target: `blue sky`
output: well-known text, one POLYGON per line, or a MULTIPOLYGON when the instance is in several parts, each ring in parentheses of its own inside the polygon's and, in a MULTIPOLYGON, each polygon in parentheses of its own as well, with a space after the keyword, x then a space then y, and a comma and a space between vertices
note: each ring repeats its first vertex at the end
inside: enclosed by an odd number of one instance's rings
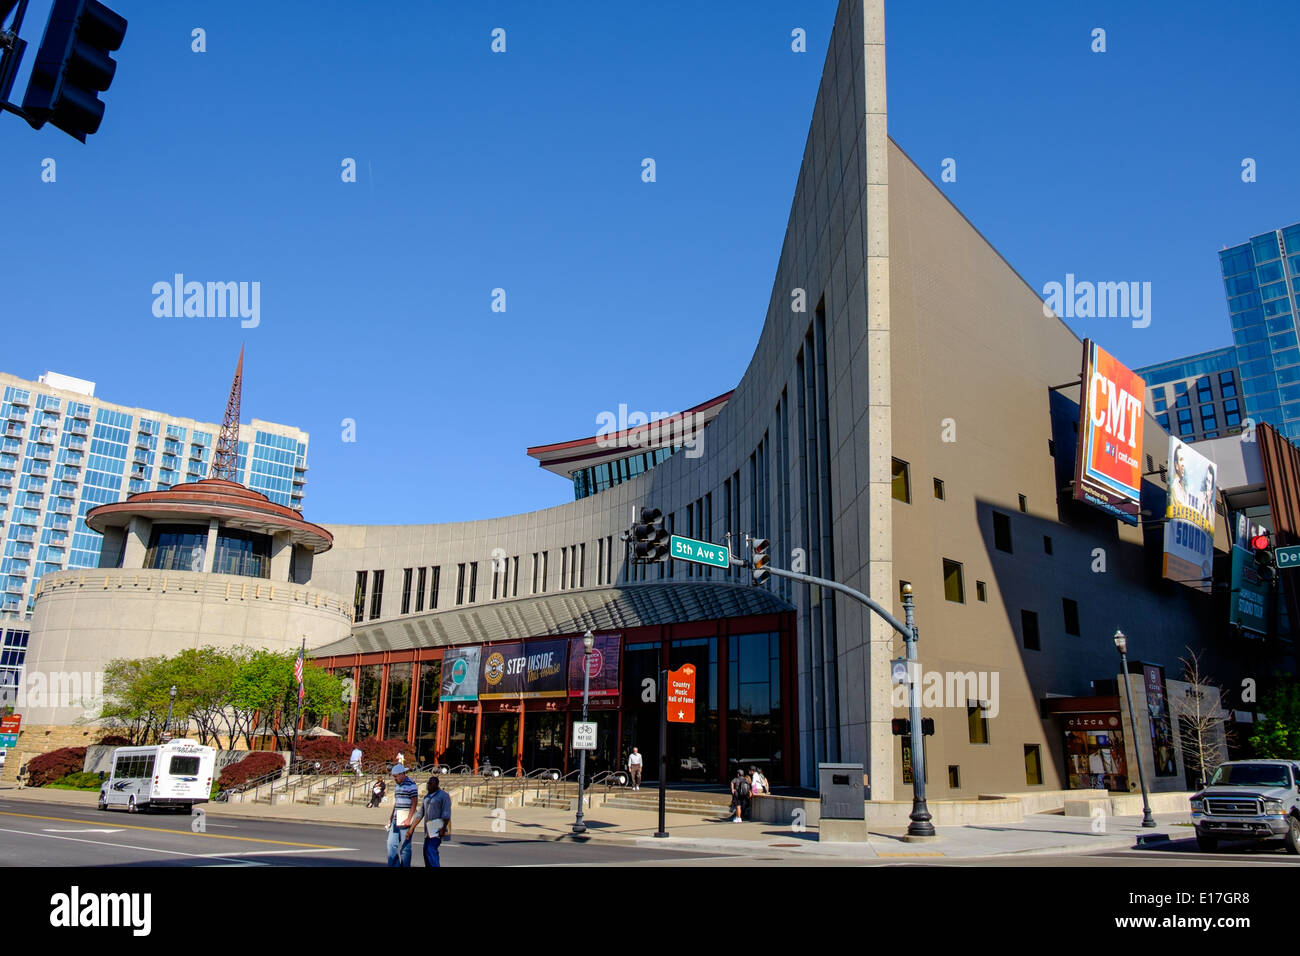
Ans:
MULTIPOLYGON (((101 131, 83 146, 52 127, 36 132, 12 115, 0 116, 0 181, 5 185, 3 370, 32 378, 47 368, 96 381, 103 399, 218 420, 240 343, 247 343, 244 415, 295 424, 312 432, 306 516, 320 522, 447 522, 524 511, 570 500, 571 487, 524 456, 526 446, 594 434, 601 410, 676 411, 733 387, 749 361, 766 308, 836 5, 828 0, 736 4, 480 3, 210 3, 181 5, 115 0, 130 23, 101 131), (179 272, 193 280, 261 282, 261 321, 154 317, 152 285, 179 272), (808 53, 791 52, 790 31, 807 30, 808 53), (642 158, 656 159, 657 183, 641 182, 642 158), (506 54, 490 52, 493 28, 506 29, 506 54), (356 159, 358 182, 341 182, 343 158, 356 159), (57 161, 57 182, 41 182, 43 158, 57 161), (207 53, 191 52, 194 27, 206 30, 207 53), (492 289, 506 289, 506 312, 492 312, 492 289), (343 419, 356 420, 356 442, 342 442, 343 419)), ((1071 321, 1133 367, 1230 342, 1216 250, 1300 218, 1300 126, 1294 122, 1296 3, 1063 4, 895 1, 887 10, 890 133, 936 182, 946 157, 957 160, 957 181, 940 186, 1034 288, 1065 278, 1152 282, 1152 325, 1141 330, 1118 318, 1071 321), (1257 160, 1258 182, 1241 182, 1242 158, 1257 160), (1090 52, 1094 27, 1106 29, 1106 53, 1090 52)), ((20 100, 49 3, 33 0, 22 34, 31 44, 12 98, 20 100)))

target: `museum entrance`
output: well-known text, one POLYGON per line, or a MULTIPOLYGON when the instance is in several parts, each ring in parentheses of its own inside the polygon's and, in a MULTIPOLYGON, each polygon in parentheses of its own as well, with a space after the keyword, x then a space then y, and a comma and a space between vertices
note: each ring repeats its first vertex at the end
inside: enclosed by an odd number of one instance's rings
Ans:
POLYGON ((501 769, 503 773, 512 771, 517 767, 519 751, 519 725, 520 715, 516 713, 484 713, 481 718, 482 726, 480 737, 479 758, 480 767, 489 766, 501 769))

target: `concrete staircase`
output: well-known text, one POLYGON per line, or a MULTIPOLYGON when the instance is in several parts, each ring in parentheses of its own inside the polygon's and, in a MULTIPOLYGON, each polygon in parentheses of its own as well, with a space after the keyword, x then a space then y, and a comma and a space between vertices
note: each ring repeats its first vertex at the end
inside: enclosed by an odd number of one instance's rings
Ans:
MULTIPOLYGON (((666 812, 687 814, 717 819, 729 816, 730 794, 705 791, 669 790, 666 795, 665 806, 666 812)), ((658 812, 658 788, 644 788, 639 791, 625 789, 606 798, 603 805, 611 808, 644 810, 658 812)))

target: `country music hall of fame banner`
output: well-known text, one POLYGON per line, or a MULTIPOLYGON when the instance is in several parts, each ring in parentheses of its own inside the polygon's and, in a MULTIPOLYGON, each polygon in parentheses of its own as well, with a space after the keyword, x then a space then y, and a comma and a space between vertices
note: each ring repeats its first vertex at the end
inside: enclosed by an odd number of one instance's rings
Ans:
POLYGON ((1137 524, 1140 508, 1145 387, 1144 380, 1090 340, 1084 340, 1084 349, 1074 498, 1104 511, 1129 524, 1137 524))
POLYGON ((1217 490, 1216 466, 1212 462, 1175 437, 1171 436, 1168 455, 1168 498, 1165 518, 1163 576, 1204 592, 1211 591, 1217 490))

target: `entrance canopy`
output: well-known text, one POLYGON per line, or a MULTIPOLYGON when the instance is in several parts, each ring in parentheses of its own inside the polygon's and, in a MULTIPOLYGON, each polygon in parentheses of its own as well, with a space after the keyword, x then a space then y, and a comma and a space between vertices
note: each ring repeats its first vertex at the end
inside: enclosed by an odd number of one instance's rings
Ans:
POLYGON ((396 621, 355 626, 349 638, 311 650, 312 657, 330 657, 430 647, 497 642, 520 638, 581 633, 588 629, 603 631, 793 611, 794 607, 764 588, 722 583, 666 583, 635 585, 540 595, 413 615, 396 621))

